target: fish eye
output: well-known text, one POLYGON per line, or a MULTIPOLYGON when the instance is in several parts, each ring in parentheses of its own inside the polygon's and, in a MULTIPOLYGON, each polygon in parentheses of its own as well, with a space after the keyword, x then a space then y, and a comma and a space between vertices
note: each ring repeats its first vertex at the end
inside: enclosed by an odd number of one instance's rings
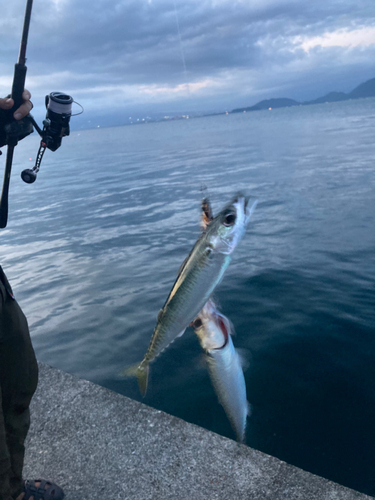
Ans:
POLYGON ((197 318, 193 323, 193 327, 196 329, 198 329, 202 327, 203 325, 202 321, 200 320, 202 319, 197 318))
POLYGON ((236 220, 236 214, 232 212, 228 212, 224 217, 223 221, 223 225, 229 227, 234 225, 236 220))

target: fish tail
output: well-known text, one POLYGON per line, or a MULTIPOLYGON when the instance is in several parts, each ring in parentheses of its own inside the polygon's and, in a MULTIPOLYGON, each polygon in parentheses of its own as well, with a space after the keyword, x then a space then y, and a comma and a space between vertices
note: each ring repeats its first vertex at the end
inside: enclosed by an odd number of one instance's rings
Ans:
POLYGON ((237 442, 241 444, 245 444, 245 429, 241 429, 240 431, 236 431, 236 438, 237 442))
POLYGON ((148 384, 149 368, 149 364, 147 364, 146 367, 139 367, 137 375, 137 377, 139 389, 143 397, 146 395, 147 388, 148 384))
MULTIPOLYGON (((236 429, 236 431, 237 441, 243 444, 245 444, 246 440, 246 433, 247 423, 246 421, 241 429, 236 429)), ((246 402, 246 419, 250 417, 252 413, 252 408, 251 404, 247 401, 246 402)))
POLYGON ((137 377, 139 389, 143 397, 145 396, 147 389, 148 384, 149 368, 149 364, 144 365, 142 364, 137 364, 129 367, 124 370, 120 373, 120 376, 131 377, 137 377))

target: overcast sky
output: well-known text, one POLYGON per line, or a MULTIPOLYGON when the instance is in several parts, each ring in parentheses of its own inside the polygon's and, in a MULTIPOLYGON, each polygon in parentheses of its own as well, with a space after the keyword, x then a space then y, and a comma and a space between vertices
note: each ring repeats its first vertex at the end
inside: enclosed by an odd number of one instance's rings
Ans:
MULTIPOLYGON (((153 115, 159 113, 226 111, 239 106, 250 106, 264 98, 287 97, 299 100, 314 99, 332 90, 348 92, 362 82, 375 76, 375 0, 181 0, 34 0, 27 55, 28 59, 27 87, 33 94, 35 109, 42 109, 44 95, 55 90, 66 91, 85 106, 85 119, 99 119, 111 114, 116 124, 120 117, 153 115)), ((13 66, 17 59, 25 6, 25 0, 0 0, 0 90, 3 95, 8 93, 11 85, 13 66)))

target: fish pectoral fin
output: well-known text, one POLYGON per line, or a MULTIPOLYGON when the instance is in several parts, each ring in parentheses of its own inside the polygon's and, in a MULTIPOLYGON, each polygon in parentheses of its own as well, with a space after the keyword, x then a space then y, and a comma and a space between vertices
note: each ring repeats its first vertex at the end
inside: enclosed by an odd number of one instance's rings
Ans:
POLYGON ((243 371, 244 372, 249 369, 252 359, 252 355, 250 350, 245 348, 235 348, 236 352, 238 356, 241 367, 243 371))
POLYGON ((144 397, 147 391, 149 371, 149 363, 145 367, 138 363, 125 369, 119 373, 119 376, 124 377, 137 377, 138 383, 139 388, 142 395, 144 397))
POLYGON ((252 406, 247 400, 246 404, 247 402, 247 417, 250 417, 252 413, 252 406))

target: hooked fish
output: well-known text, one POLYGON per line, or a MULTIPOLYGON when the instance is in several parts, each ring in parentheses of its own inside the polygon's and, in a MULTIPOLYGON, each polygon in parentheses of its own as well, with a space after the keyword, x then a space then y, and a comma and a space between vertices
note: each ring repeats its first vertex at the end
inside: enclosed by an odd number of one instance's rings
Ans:
POLYGON ((256 202, 248 207, 248 200, 243 195, 239 195, 214 218, 210 221, 205 230, 198 239, 192 250, 181 266, 178 276, 166 301, 159 313, 156 325, 147 351, 142 361, 124 372, 128 375, 137 375, 140 390, 143 395, 146 393, 149 373, 149 365, 166 347, 178 337, 182 335, 187 327, 197 316, 221 280, 231 260, 231 254, 243 236, 256 202))
POLYGON ((233 327, 229 320, 219 312, 213 301, 209 300, 194 321, 192 325, 206 354, 206 358, 210 377, 219 401, 222 405, 236 435, 238 441, 243 442, 245 437, 246 421, 250 411, 250 404, 247 402, 245 381, 239 356, 234 347, 231 337, 233 333, 233 327))

